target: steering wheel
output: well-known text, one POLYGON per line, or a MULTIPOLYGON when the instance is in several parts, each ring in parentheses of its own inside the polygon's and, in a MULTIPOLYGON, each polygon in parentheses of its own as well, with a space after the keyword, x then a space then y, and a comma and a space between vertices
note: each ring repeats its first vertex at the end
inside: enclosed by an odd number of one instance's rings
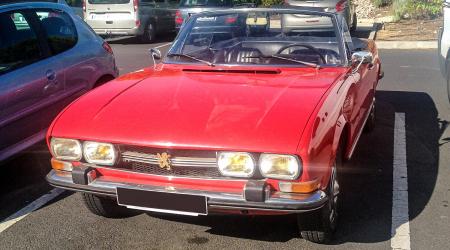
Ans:
POLYGON ((317 49, 312 46, 305 44, 297 43, 293 43, 295 44, 290 44, 282 47, 278 50, 276 54, 280 54, 287 49, 293 47, 303 47, 308 49, 318 55, 321 61, 321 63, 325 64, 326 62, 325 58, 317 49))

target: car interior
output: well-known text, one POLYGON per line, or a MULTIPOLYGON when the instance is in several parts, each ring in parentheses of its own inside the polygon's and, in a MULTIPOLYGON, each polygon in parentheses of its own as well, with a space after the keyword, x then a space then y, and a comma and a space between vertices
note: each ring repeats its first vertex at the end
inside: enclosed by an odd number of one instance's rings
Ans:
MULTIPOLYGON (((205 18, 201 20, 197 26, 186 36, 181 52, 212 63, 219 64, 280 64, 299 65, 298 60, 315 64, 326 65, 336 65, 342 62, 340 55, 339 46, 334 29, 312 30, 307 30, 285 33, 279 28, 271 28, 269 19, 265 17, 245 18, 241 20, 237 17, 222 17, 226 25, 221 26, 215 25, 208 25, 209 19, 205 18)), ((212 21, 216 24, 221 21, 217 18, 212 21)), ((187 57, 181 60, 189 60, 187 57)))

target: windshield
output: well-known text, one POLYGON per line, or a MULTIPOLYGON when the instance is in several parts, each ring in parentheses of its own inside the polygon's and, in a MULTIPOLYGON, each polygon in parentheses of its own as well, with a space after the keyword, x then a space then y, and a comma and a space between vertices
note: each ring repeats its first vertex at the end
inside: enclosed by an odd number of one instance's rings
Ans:
POLYGON ((165 63, 200 63, 204 60, 212 65, 218 64, 247 65, 251 64, 260 65, 290 65, 307 66, 340 65, 345 63, 345 55, 334 16, 326 13, 298 11, 243 11, 231 11, 194 15, 183 28, 167 56, 165 63))
POLYGON ((199 6, 216 7, 220 7, 229 6, 229 7, 233 6, 233 0, 183 0, 180 2, 180 6, 183 7, 194 7, 199 6))

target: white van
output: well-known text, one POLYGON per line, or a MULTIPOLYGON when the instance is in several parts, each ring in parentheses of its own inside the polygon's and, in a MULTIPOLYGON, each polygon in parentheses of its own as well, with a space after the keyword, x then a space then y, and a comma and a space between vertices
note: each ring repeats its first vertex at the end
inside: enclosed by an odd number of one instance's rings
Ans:
POLYGON ((155 39, 155 35, 158 33, 175 31, 175 15, 179 0, 84 0, 83 8, 85 21, 90 25, 97 34, 108 36, 139 36, 143 42, 151 42, 155 39))

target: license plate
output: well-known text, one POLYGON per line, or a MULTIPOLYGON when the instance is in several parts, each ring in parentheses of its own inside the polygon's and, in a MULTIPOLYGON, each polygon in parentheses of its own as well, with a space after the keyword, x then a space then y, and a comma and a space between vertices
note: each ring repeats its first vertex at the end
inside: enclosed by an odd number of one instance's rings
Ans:
POLYGON ((173 193, 149 191, 123 188, 117 188, 117 201, 119 205, 134 209, 157 212, 176 214, 195 216, 202 215, 207 215, 207 197, 203 196, 173 193))
POLYGON ((91 14, 91 20, 109 20, 109 16, 106 14, 91 14))

